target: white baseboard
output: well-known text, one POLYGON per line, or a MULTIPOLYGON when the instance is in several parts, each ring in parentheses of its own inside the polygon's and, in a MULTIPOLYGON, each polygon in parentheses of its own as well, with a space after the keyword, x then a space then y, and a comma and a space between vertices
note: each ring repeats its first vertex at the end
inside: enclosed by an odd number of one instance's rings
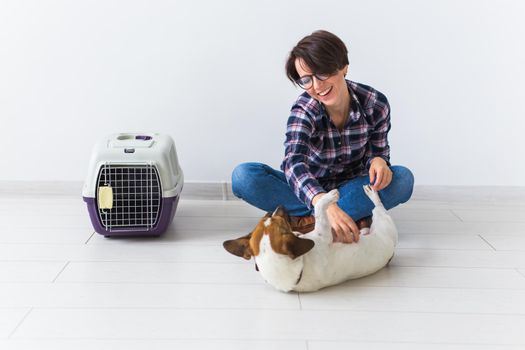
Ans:
POLYGON ((83 183, 79 181, 0 181, 0 197, 8 196, 11 197, 45 196, 49 195, 58 196, 82 196, 82 191, 83 183))
MULTIPOLYGON (((473 201, 488 201, 525 202, 525 187, 507 186, 428 186, 416 185, 413 193, 412 200, 426 200, 450 202, 473 201)), ((23 198, 39 196, 82 196, 83 182, 79 181, 0 181, 0 198, 9 197, 19 197, 23 198)), ((197 200, 239 200, 232 194, 231 182, 211 182, 185 181, 181 197, 182 199, 197 200)))
MULTIPOLYGON (((18 197, 41 196, 82 196, 83 182, 79 181, 0 181, 0 198, 5 197, 18 197)), ((207 200, 238 200, 233 194, 231 188, 231 183, 227 182, 208 182, 186 181, 183 188, 182 195, 183 199, 190 199, 194 200, 198 199, 207 200)))

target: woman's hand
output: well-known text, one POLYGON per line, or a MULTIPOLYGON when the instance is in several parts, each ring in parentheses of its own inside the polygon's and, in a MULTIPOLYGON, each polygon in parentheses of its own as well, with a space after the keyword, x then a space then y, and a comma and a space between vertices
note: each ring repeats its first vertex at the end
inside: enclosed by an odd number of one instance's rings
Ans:
MULTIPOLYGON (((359 242, 359 237, 360 231, 358 227, 352 218, 341 209, 336 203, 333 203, 328 206, 327 210, 327 214, 329 221, 331 225, 334 242, 348 243, 359 242)), ((313 206, 320 198, 327 193, 319 193, 313 198, 312 202, 313 206)))
POLYGON ((376 191, 382 190, 389 185, 392 180, 392 172, 383 158, 379 157, 376 157, 372 159, 369 171, 370 184, 373 184, 372 188, 376 191))
POLYGON ((358 227, 352 218, 347 214, 335 203, 332 203, 327 209, 327 215, 332 228, 332 233, 334 242, 349 243, 359 242, 359 235, 360 231, 358 227))

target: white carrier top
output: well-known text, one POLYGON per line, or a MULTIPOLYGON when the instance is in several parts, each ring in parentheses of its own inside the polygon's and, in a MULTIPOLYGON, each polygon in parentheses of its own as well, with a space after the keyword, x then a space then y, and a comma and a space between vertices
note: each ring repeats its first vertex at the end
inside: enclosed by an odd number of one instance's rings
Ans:
POLYGON ((97 190, 97 178, 101 167, 105 165, 152 165, 156 167, 158 171, 162 188, 162 197, 173 197, 179 195, 182 189, 183 183, 183 173, 178 161, 175 145, 173 139, 167 135, 155 133, 121 133, 107 136, 96 143, 93 149, 88 171, 88 175, 85 182, 83 190, 83 197, 89 197, 94 198, 97 190))

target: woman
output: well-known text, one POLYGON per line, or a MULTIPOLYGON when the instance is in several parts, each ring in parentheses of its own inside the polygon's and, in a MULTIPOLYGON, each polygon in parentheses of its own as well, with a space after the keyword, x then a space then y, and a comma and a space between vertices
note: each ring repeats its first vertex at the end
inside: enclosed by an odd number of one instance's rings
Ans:
POLYGON ((348 71, 348 54, 345 44, 335 35, 326 31, 317 31, 302 39, 292 50, 286 64, 286 72, 289 79, 304 90, 292 107, 287 126, 285 146, 285 156, 279 171, 260 163, 243 163, 235 168, 232 175, 232 189, 236 196, 265 211, 272 211, 279 205, 284 206, 292 217, 292 229, 305 233, 314 228, 313 207, 320 197, 336 187, 340 193, 339 201, 331 205, 327 211, 335 242, 351 243, 359 241, 359 228, 369 226, 373 205, 363 192, 363 185, 370 183, 379 194, 385 207, 389 209, 407 201, 412 194, 414 179, 409 169, 401 166, 390 166, 390 150, 387 138, 390 127, 390 108, 386 97, 378 91, 368 86, 344 79, 348 71))

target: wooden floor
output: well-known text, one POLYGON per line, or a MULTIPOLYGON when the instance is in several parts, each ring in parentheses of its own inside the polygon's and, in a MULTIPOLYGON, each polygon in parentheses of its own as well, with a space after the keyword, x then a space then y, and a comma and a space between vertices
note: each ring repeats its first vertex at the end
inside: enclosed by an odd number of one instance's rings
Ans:
POLYGON ((509 188, 484 193, 482 188, 434 188, 416 189, 413 201, 391 211, 400 232, 400 240, 395 257, 389 266, 374 275, 310 294, 282 293, 265 284, 250 262, 231 256, 222 249, 222 241, 248 233, 263 213, 239 201, 201 200, 181 200, 175 219, 166 235, 156 239, 108 239, 93 233, 85 206, 80 197, 47 195, 38 197, 7 195, 0 196, 0 349, 264 349, 281 350, 394 349, 525 349, 525 197, 522 192, 509 188))

